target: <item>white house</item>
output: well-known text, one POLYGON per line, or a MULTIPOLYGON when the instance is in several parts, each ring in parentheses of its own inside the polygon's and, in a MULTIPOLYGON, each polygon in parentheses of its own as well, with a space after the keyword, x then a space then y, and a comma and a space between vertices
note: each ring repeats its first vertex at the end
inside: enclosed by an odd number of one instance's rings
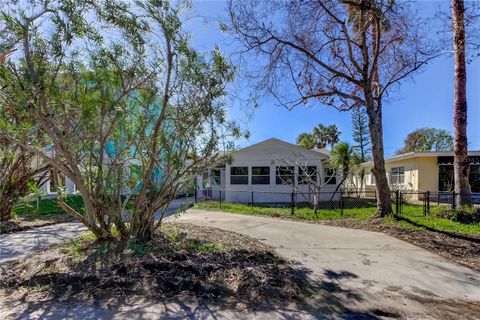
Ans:
POLYGON ((274 138, 244 148, 233 153, 233 162, 220 167, 213 168, 197 178, 198 195, 224 200, 228 202, 261 203, 285 203, 291 201, 292 192, 295 191, 296 201, 300 201, 311 192, 312 179, 316 181, 318 188, 320 185, 320 199, 330 200, 340 179, 336 176, 336 172, 328 167, 329 152, 324 149, 309 150, 274 138))

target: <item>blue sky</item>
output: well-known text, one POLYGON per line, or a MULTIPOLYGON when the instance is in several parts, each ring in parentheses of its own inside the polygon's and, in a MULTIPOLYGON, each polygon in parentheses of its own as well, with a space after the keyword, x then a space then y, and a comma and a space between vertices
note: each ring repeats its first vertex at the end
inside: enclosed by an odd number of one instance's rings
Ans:
MULTIPOLYGON (((406 80, 395 94, 395 98, 384 105, 384 139, 386 156, 392 156, 402 145, 404 139, 409 132, 422 127, 432 127, 446 129, 453 133, 453 57, 444 57, 436 60, 425 67, 422 72, 416 74, 413 80, 406 80)), ((324 106, 317 102, 289 111, 265 99, 258 110, 253 110, 240 100, 233 100, 229 106, 230 118, 243 122, 252 134, 250 140, 236 142, 240 146, 246 146, 273 137, 294 143, 297 135, 302 132, 308 132, 319 123, 337 125, 342 133, 341 140, 351 142, 351 114, 347 112, 340 112, 330 107, 324 106), (253 112, 253 116, 245 116, 246 111, 248 115, 253 112)), ((191 34, 194 46, 201 51, 210 51, 216 43, 224 53, 234 52, 236 48, 230 37, 219 30, 217 19, 227 19, 224 1, 204 1, 196 0, 187 28, 191 34)), ((468 78, 468 137, 470 150, 480 150, 480 57, 467 66, 468 78)), ((418 1, 418 9, 421 14, 430 15, 438 5, 448 5, 449 1, 418 1)), ((238 78, 235 87, 236 95, 245 97, 251 90, 246 79, 238 78)))

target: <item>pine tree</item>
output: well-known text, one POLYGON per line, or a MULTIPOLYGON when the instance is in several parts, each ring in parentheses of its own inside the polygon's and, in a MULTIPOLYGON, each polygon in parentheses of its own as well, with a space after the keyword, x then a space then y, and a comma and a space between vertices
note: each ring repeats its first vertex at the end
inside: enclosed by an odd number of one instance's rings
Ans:
POLYGON ((370 147, 369 149, 370 142, 367 113, 365 109, 361 107, 352 109, 352 119, 353 135, 354 147, 360 157, 361 162, 364 162, 370 159, 370 147))

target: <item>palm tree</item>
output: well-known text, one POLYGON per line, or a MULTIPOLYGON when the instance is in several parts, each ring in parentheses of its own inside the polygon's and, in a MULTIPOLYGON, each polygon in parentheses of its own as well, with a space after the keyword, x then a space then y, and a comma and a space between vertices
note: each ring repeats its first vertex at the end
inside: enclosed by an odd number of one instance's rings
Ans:
POLYGON ((341 133, 338 129, 336 125, 332 124, 334 125, 329 125, 326 130, 327 132, 328 142, 331 146, 332 150, 334 145, 339 142, 339 138, 341 133))
POLYGON ((455 201, 459 207, 470 203, 469 167, 467 143, 467 134, 466 130, 467 124, 466 72, 465 51, 465 47, 466 39, 465 34, 464 13, 465 9, 463 0, 452 0, 451 5, 452 9, 453 29, 454 55, 455 66, 454 67, 454 164, 455 192, 461 195, 455 201))
POLYGON ((296 141, 297 145, 307 149, 313 149, 315 146, 315 140, 312 134, 306 133, 305 132, 298 135, 296 141))
MULTIPOLYGON (((366 32, 370 32, 372 41, 370 45, 372 52, 378 51, 380 45, 377 41, 381 34, 390 28, 390 23, 384 13, 394 8, 395 0, 377 1, 379 0, 341 0, 347 7, 349 17, 349 21, 360 40, 364 37, 366 32)), ((375 125, 369 125, 369 129, 373 161, 374 165, 372 172, 376 178, 377 211, 383 216, 392 211, 390 189, 386 173, 384 162, 383 131, 381 111, 378 101, 366 109, 369 119, 376 119, 375 125)), ((379 82, 378 64, 373 64, 372 87, 372 98, 378 97, 381 90, 379 82)))
POLYGON ((329 162, 331 167, 342 171, 342 179, 335 190, 334 195, 345 181, 350 173, 351 168, 355 161, 356 157, 354 147, 347 142, 341 142, 336 144, 332 150, 330 154, 330 158, 329 162))
POLYGON ((324 126, 323 124, 319 124, 313 129, 313 133, 312 133, 315 143, 316 147, 321 149, 326 147, 329 142, 329 138, 328 127, 324 126))

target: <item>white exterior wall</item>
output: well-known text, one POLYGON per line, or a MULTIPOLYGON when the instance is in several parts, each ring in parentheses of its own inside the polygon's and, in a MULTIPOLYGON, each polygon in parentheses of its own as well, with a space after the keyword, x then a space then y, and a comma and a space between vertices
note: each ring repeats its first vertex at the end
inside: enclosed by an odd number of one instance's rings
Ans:
MULTIPOLYGON (((329 158, 325 153, 304 149, 276 139, 271 139, 249 147, 236 152, 233 156, 234 162, 226 166, 225 171, 225 195, 221 195, 227 202, 246 202, 250 203, 252 200, 252 191, 254 203, 269 203, 290 202, 293 189, 291 185, 276 185, 276 166, 295 166, 295 183, 298 183, 298 163, 302 166, 316 166, 319 174, 319 182, 323 181, 323 162, 329 158), (252 167, 267 166, 270 168, 270 184, 266 185, 260 185, 252 184, 252 167), (230 177, 231 167, 248 167, 248 184, 231 184, 230 177)), ((334 192, 337 185, 327 185, 322 188, 321 192, 334 192)), ((299 191, 308 192, 308 185, 299 185, 299 191)), ((321 200, 330 200, 332 194, 325 194, 321 196, 321 200)), ((295 201, 304 201, 300 195, 295 201)))
MULTIPOLYGON (((57 192, 56 191, 52 192, 50 192, 50 180, 49 178, 40 188, 40 189, 44 195, 44 197, 48 198, 57 196, 57 192)), ((69 178, 65 178, 65 186, 66 192, 68 195, 72 195, 76 193, 76 189, 75 185, 69 178)))

